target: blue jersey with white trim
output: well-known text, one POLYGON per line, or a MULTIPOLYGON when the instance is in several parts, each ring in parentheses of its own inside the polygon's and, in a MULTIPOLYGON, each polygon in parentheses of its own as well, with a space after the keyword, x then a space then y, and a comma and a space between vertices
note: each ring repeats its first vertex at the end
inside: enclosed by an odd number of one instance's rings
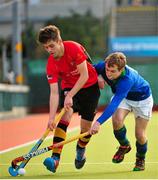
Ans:
POLYGON ((125 98, 129 100, 135 101, 139 101, 143 100, 147 98, 151 95, 151 89, 149 84, 143 77, 139 75, 137 71, 127 65, 126 64, 125 69, 121 76, 117 79, 115 80, 111 80, 107 78, 105 70, 105 64, 106 62, 102 61, 104 62, 99 62, 99 63, 94 65, 95 68, 99 76, 100 75, 101 75, 107 83, 111 88, 111 89, 114 94, 114 96, 112 100, 105 110, 104 110, 103 114, 99 117, 97 121, 101 124, 105 122, 107 119, 111 117, 118 107, 121 101, 125 98))

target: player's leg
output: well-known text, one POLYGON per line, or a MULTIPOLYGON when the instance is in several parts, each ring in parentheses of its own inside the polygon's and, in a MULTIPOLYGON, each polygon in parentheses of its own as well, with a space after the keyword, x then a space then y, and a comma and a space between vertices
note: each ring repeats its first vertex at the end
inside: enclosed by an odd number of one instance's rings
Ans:
MULTIPOLYGON (((66 139, 66 134, 67 128, 69 124, 73 111, 72 108, 71 110, 65 113, 65 114, 60 121, 55 131, 53 140, 53 144, 59 143, 60 142, 66 139)), ((55 173, 57 168, 59 164, 61 154, 63 147, 62 145, 61 147, 55 148, 53 148, 52 156, 45 159, 44 162, 43 162, 47 169, 52 172, 55 173)))
POLYGON ((135 166, 133 170, 136 171, 144 170, 145 168, 145 157, 147 150, 147 143, 146 130, 148 122, 149 121, 140 117, 137 117, 136 120, 135 134, 136 138, 136 161, 135 166))
POLYGON ((145 158, 147 151, 147 141, 146 132, 147 126, 151 117, 153 104, 153 100, 152 97, 150 97, 145 100, 139 102, 139 107, 133 109, 135 115, 136 123, 135 127, 136 145, 136 159, 135 166, 133 170, 136 171, 140 171, 145 169, 145 158))
MULTIPOLYGON (((91 87, 84 89, 78 94, 79 106, 80 106, 79 111, 80 116, 81 114, 81 123, 80 125, 81 129, 81 133, 83 133, 89 131, 90 128, 95 115, 96 108, 97 106, 100 94, 99 87, 98 89, 98 84, 96 84, 91 87)), ((78 169, 82 168, 84 165, 86 160, 85 153, 86 147, 90 140, 91 136, 92 135, 88 135, 83 138, 80 138, 77 143, 76 150, 75 167, 78 169)))
POLYGON ((126 128, 124 122, 126 116, 128 115, 129 111, 130 110, 124 109, 119 108, 118 110, 117 108, 117 110, 112 117, 113 128, 113 132, 115 137, 119 143, 120 145, 118 150, 115 154, 112 159, 112 162, 117 163, 119 163, 123 161, 124 157, 124 155, 130 151, 131 149, 131 147, 129 141, 126 136, 127 129, 126 128))
MULTIPOLYGON (((71 118, 73 113, 73 109, 71 108, 70 110, 66 112, 58 124, 56 129, 55 130, 53 141, 53 144, 55 144, 60 142, 66 139, 66 135, 68 124, 69 126, 70 120, 71 118)), ((62 147, 54 148, 53 148, 52 152, 52 156, 45 159, 43 163, 49 171, 50 171, 55 173, 57 168, 59 164, 61 154, 63 147, 62 145, 62 147)), ((63 92, 62 90, 61 97, 61 105, 59 106, 63 107, 64 103, 65 95, 64 95, 66 90, 64 90, 63 92)))
MULTIPOLYGON (((90 140, 91 136, 92 135, 88 135, 84 137, 79 139, 76 146, 76 151, 75 166, 77 169, 81 169, 84 165, 86 161, 85 150, 86 152, 86 147, 90 140)), ((81 133, 83 133, 89 131, 90 127, 91 127, 92 121, 91 122, 84 119, 81 119, 81 133)))

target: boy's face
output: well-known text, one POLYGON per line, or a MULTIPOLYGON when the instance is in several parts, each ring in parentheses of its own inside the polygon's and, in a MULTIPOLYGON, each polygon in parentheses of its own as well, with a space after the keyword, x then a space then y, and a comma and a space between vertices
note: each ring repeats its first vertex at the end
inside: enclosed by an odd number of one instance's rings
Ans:
POLYGON ((44 48, 48 53, 53 55, 54 59, 57 59, 63 56, 63 52, 62 47, 63 49, 62 42, 63 41, 55 41, 51 40, 46 43, 44 44, 43 45, 44 48))
POLYGON ((118 69, 117 65, 111 66, 113 67, 108 67, 107 63, 105 68, 106 72, 105 72, 107 77, 109 78, 107 79, 113 80, 118 78, 121 74, 123 70, 124 69, 118 70, 118 69))

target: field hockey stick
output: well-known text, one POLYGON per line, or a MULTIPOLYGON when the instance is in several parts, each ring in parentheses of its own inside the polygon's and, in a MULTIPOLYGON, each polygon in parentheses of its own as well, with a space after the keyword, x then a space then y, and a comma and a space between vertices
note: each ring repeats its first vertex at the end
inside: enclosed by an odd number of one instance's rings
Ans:
POLYGON ((52 148, 62 147, 64 145, 76 140, 80 138, 82 138, 90 134, 88 133, 90 132, 86 132, 81 134, 80 134, 76 136, 72 136, 74 137, 68 139, 55 144, 44 148, 38 150, 24 155, 19 157, 18 157, 12 161, 12 167, 15 168, 19 166, 16 164, 22 161, 28 160, 36 156, 38 156, 51 150, 52 150, 52 148))
MULTIPOLYGON (((24 168, 30 159, 26 159, 28 160, 25 160, 18 166, 14 168, 11 166, 11 168, 10 166, 8 170, 11 176, 16 176, 18 175, 18 171, 20 168, 24 168)), ((50 131, 50 130, 48 127, 43 135, 37 142, 30 151, 29 153, 32 153, 38 149, 43 142, 44 140, 48 135, 50 131)), ((65 109, 63 108, 59 114, 55 117, 54 123, 57 125, 60 120, 64 114, 65 113, 65 109)))
POLYGON ((91 64, 93 64, 92 58, 90 57, 89 53, 85 50, 84 52, 87 56, 88 57, 87 61, 91 64))

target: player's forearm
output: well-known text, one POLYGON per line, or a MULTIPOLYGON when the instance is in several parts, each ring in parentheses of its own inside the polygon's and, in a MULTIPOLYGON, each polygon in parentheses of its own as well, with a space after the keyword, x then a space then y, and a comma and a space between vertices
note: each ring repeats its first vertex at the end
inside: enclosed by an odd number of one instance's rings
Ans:
POLYGON ((116 109, 116 107, 111 106, 111 103, 104 111, 102 115, 97 119, 97 123, 98 121, 101 125, 102 124, 108 120, 112 115, 115 111, 116 109))
POLYGON ((68 95, 71 97, 73 97, 79 90, 83 88, 83 87, 87 81, 89 76, 88 77, 88 73, 86 74, 80 75, 79 79, 78 80, 74 86, 71 90, 72 91, 69 91, 68 95))
POLYGON ((50 110, 48 111, 50 111, 49 115, 49 119, 54 119, 56 114, 57 108, 58 110, 59 100, 59 94, 52 94, 51 92, 50 96, 49 105, 50 110))
POLYGON ((120 95, 116 96, 118 95, 115 95, 110 103, 106 108, 103 113, 97 120, 100 124, 102 124, 110 118, 117 109, 120 103, 123 99, 124 97, 120 95))

